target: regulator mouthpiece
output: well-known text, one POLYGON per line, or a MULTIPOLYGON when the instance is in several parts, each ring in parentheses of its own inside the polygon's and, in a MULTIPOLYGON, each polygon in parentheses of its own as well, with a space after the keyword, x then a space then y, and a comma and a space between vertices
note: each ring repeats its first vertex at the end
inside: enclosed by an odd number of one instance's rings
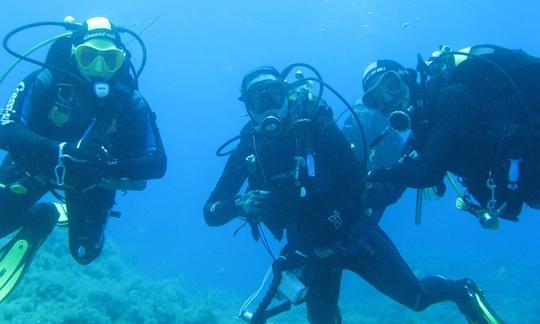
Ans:
POLYGON ((98 82, 94 84, 94 92, 97 97, 101 99, 102 99, 108 96, 110 92, 110 87, 108 83, 100 82, 98 82))
POLYGON ((390 127, 394 130, 398 132, 403 132, 408 130, 411 126, 411 119, 409 115, 405 112, 403 111, 395 111, 390 114, 389 119, 388 117, 390 127))
POLYGON ((265 118, 264 118, 260 125, 259 124, 259 129, 266 133, 273 134, 278 133, 282 128, 282 123, 281 119, 275 116, 269 116, 265 118))

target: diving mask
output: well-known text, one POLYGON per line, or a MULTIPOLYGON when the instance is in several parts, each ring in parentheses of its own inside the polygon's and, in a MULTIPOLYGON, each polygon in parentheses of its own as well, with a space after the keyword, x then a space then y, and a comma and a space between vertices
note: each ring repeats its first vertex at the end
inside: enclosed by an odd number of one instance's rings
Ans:
POLYGON ((288 92, 286 87, 283 83, 273 79, 267 79, 263 80, 254 80, 247 90, 244 94, 243 98, 250 116, 265 132, 275 132, 280 130, 282 126, 282 120, 288 115, 288 102, 287 98, 288 92))
POLYGON ((282 84, 278 82, 271 81, 269 82, 260 82, 252 86, 246 94, 246 103, 250 111, 255 114, 263 114, 266 112, 278 109, 282 107, 287 95, 287 93, 282 84))
POLYGON ((112 78, 117 71, 121 68, 125 61, 126 53, 120 49, 110 40, 97 38, 93 38, 77 46, 72 49, 79 70, 84 77, 90 80, 98 79, 101 80, 108 80, 112 78))
POLYGON ((365 93, 363 97, 363 101, 369 108, 385 111, 391 111, 397 109, 399 110, 405 108, 409 101, 409 89, 398 73, 394 71, 389 71, 375 78, 369 88, 365 93))

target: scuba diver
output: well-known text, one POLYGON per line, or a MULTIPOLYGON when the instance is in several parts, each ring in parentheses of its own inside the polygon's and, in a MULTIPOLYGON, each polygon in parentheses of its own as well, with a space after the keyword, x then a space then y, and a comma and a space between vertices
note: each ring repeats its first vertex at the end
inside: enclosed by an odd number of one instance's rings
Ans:
POLYGON ((400 131, 411 129, 412 133, 408 140, 406 153, 399 162, 389 167, 373 170, 368 177, 371 183, 391 183, 397 186, 420 188, 430 187, 442 182, 447 172, 452 185, 458 193, 457 207, 478 217, 484 228, 498 228, 498 217, 516 222, 524 204, 536 209, 540 209, 540 94, 540 59, 529 55, 520 50, 512 50, 492 45, 479 45, 454 53, 449 46, 443 46, 426 63, 419 57, 418 70, 405 68, 397 62, 390 60, 378 60, 367 67, 363 77, 364 103, 387 116, 393 129, 400 131), (462 193, 458 184, 448 172, 458 176, 466 192, 462 193))
POLYGON ((1 116, 0 123, 0 147, 8 152, 0 168, 0 237, 19 231, 0 251, 0 300, 4 299, 26 272, 35 253, 53 229, 61 213, 68 214, 69 248, 75 261, 87 265, 99 256, 104 246, 104 231, 109 217, 119 214, 112 211, 116 190, 143 190, 146 180, 163 177, 166 170, 166 157, 153 112, 137 89, 137 78, 140 73, 130 74, 130 55, 119 36, 127 30, 114 26, 107 18, 97 17, 80 24, 71 23, 39 23, 27 25, 12 32, 3 40, 6 49, 21 59, 40 64, 43 68, 30 74, 16 86, 1 116), (59 38, 51 45, 45 63, 14 53, 7 44, 10 37, 21 30, 44 25, 54 25, 66 27, 70 32, 59 38), (48 191, 66 203, 64 204, 38 202, 48 191), (58 191, 64 191, 63 198, 58 191))
MULTIPOLYGON (((397 132, 393 132, 382 138, 379 143, 370 148, 370 152, 367 166, 368 170, 386 167, 394 164, 401 156, 402 151, 404 147, 404 141, 397 132)), ((358 117, 362 122, 365 131, 366 141, 369 144, 373 143, 378 137, 388 126, 388 121, 384 116, 370 109, 364 105, 360 99, 356 101, 353 107, 358 115, 358 117)), ((349 141, 356 157, 363 162, 363 145, 362 140, 359 135, 358 127, 352 115, 344 121, 342 132, 349 141)))
POLYGON ((240 310, 239 317, 251 323, 265 323, 268 318, 305 301, 310 323, 342 323, 338 303, 342 273, 345 269, 355 272, 384 294, 415 311, 421 311, 433 304, 453 300, 471 323, 500 323, 498 317, 487 303, 480 288, 470 279, 450 280, 440 276, 433 276, 418 280, 403 259, 396 248, 363 205, 359 198, 365 189, 364 168, 354 155, 348 142, 333 119, 332 111, 320 97, 299 89, 302 83, 286 81, 290 67, 281 72, 273 67, 259 67, 246 74, 241 82, 241 97, 250 118, 238 137, 240 141, 232 151, 217 184, 204 206, 204 219, 209 226, 222 226, 237 217, 250 227, 253 238, 262 242, 274 261, 265 279, 272 270, 273 278, 268 291, 255 312, 249 313, 246 308, 258 295, 252 295, 240 310), (278 257, 274 257, 269 247, 262 225, 266 227, 276 239, 281 240, 286 236, 287 243, 278 257), (285 301, 272 307, 273 297, 285 301), (245 192, 239 193, 247 179, 248 184, 245 192))

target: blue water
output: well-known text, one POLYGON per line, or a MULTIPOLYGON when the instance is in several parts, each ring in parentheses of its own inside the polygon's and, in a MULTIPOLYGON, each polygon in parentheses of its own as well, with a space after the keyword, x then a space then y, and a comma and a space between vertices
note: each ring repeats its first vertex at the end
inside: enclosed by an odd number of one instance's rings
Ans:
MULTIPOLYGON (((151 182, 146 191, 118 198, 118 208, 124 215, 110 222, 107 235, 118 247, 124 261, 135 264, 139 273, 154 278, 182 276, 202 287, 218 287, 244 294, 257 285, 270 261, 260 244, 252 242, 248 231, 242 231, 233 238, 232 233, 239 224, 235 222, 220 228, 209 228, 203 222, 202 207, 217 179, 226 160, 214 156, 217 146, 237 133, 246 120, 243 105, 237 100, 239 83, 244 73, 255 66, 273 65, 281 69, 291 62, 307 62, 317 67, 327 82, 337 89, 351 102, 361 97, 361 75, 365 66, 376 58, 392 58, 414 68, 417 52, 427 56, 441 44, 451 44, 455 49, 481 43, 492 43, 513 48, 522 48, 534 55, 540 56, 538 17, 540 5, 537 1, 389 1, 315 0, 311 1, 277 0, 205 1, 109 0, 82 1, 51 0, 47 1, 1 1, 0 6, 0 30, 2 34, 22 24, 38 21, 59 21, 69 14, 79 21, 95 16, 107 16, 117 24, 139 31, 159 15, 158 21, 142 34, 149 51, 148 65, 140 81, 140 89, 155 111, 169 158, 169 171, 164 179, 151 182)), ((410 192, 384 216, 382 225, 414 268, 420 265, 423 274, 439 272, 456 277, 473 275, 481 282, 484 275, 502 272, 501 277, 485 279, 485 284, 495 288, 506 279, 502 270, 522 263, 537 272, 527 272, 521 280, 538 277, 540 255, 537 239, 540 228, 540 215, 537 211, 525 210, 518 224, 503 222, 500 231, 484 231, 471 216, 458 212, 453 206, 455 198, 451 191, 443 200, 426 203, 422 226, 414 226, 414 193, 410 192)), ((61 30, 44 28, 21 36, 13 44, 19 48, 26 48, 61 30)), ((35 67, 22 63, 0 87, 0 97, 7 98, 15 83, 35 67)), ((537 279, 523 291, 514 286, 508 287, 508 294, 521 295, 540 290, 540 285, 537 279)), ((338 113, 344 108, 333 96, 326 98, 338 113)), ((12 60, 3 50, 0 54, 1 66, 12 60)), ((354 301, 354 289, 344 288, 347 300, 354 301)), ((359 279, 347 276, 345 284, 355 287, 359 279)))

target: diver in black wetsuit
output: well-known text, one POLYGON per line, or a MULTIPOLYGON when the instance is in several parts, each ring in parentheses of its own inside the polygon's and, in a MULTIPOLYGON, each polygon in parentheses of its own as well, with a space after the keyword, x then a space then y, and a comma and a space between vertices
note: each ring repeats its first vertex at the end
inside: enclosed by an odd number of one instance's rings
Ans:
POLYGON ((420 188, 433 186, 441 183, 447 171, 460 177, 462 184, 469 191, 459 199, 459 207, 478 216, 483 226, 489 228, 496 228, 500 217, 516 222, 524 203, 533 208, 540 208, 540 90, 540 59, 528 55, 521 51, 515 51, 489 45, 483 45, 466 49, 463 53, 450 53, 449 47, 444 47, 445 53, 439 53, 421 69, 423 82, 417 82, 417 71, 406 69, 395 61, 381 60, 369 65, 364 74, 364 103, 390 116, 390 120, 412 130, 406 153, 400 162, 390 167, 373 170, 368 180, 375 183, 390 183, 400 186, 420 188))
MULTIPOLYGON (((469 319, 478 323, 497 323, 493 321, 487 321, 481 309, 490 309, 476 284, 468 279, 453 281, 440 276, 433 276, 418 280, 387 236, 364 210, 359 198, 364 190, 363 168, 354 156, 349 144, 334 122, 330 108, 322 100, 317 108, 313 106, 318 102, 308 94, 300 95, 289 87, 283 76, 273 67, 262 67, 249 72, 242 81, 242 97, 251 120, 242 130, 240 143, 232 153, 218 182, 204 207, 205 222, 211 226, 220 226, 238 217, 250 225, 255 239, 259 239, 262 222, 278 240, 286 234, 287 244, 278 260, 298 259, 298 255, 306 256, 298 267, 301 280, 309 289, 305 298, 310 323, 342 323, 338 303, 342 271, 347 268, 362 277, 383 293, 400 303, 418 312, 432 304, 448 300, 454 301, 469 319), (244 194, 238 194, 246 179, 249 184, 244 194)), ((251 319, 251 323, 260 323, 266 320, 256 312, 251 319)), ((491 309, 488 316, 495 316, 491 309)))
POLYGON ((43 195, 52 190, 64 190, 69 225, 69 248, 75 260, 82 264, 89 264, 101 253, 104 243, 104 231, 114 203, 117 183, 128 180, 143 180, 163 177, 166 169, 166 157, 153 112, 137 89, 128 67, 129 61, 119 35, 108 19, 100 17, 88 20, 70 36, 59 40, 52 45, 47 62, 55 67, 35 71, 18 84, 2 114, 0 128, 0 148, 9 152, 0 168, 0 237, 20 229, 19 233, 0 251, 0 300, 5 297, 27 269, 33 255, 54 227, 59 216, 59 211, 53 204, 37 202, 43 195))

